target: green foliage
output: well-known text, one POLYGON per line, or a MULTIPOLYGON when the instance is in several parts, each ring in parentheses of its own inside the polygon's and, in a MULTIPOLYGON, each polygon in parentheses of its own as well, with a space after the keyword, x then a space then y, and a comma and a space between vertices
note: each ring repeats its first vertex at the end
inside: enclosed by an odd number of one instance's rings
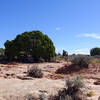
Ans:
POLYGON ((43 73, 41 69, 38 68, 38 66, 31 66, 33 67, 29 68, 27 73, 28 75, 29 76, 37 78, 42 78, 43 77, 43 73))
POLYGON ((33 61, 38 61, 41 56, 45 61, 49 61, 51 59, 55 56, 55 48, 52 41, 48 36, 43 34, 42 32, 38 31, 33 31, 31 32, 25 32, 17 36, 16 37, 15 39, 11 41, 7 40, 5 44, 5 54, 8 58, 10 60, 16 60, 20 61, 23 60, 27 60, 28 57, 33 58, 33 61))
POLYGON ((81 55, 78 55, 74 56, 71 60, 72 64, 79 65, 81 67, 88 67, 89 62, 90 64, 90 59, 92 59, 88 56, 81 55))
POLYGON ((4 54, 5 50, 6 49, 0 48, 0 54, 4 54))
POLYGON ((100 55, 100 48, 95 47, 97 48, 92 48, 90 51, 91 56, 100 55))

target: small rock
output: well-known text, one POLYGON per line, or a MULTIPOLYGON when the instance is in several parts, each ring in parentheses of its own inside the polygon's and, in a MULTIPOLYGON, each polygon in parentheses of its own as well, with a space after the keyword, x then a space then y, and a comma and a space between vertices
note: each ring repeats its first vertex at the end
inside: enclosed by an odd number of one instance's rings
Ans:
POLYGON ((4 78, 7 78, 7 75, 4 75, 4 78))
POLYGON ((100 81, 95 81, 97 82, 94 82, 95 85, 100 85, 100 81))
POLYGON ((10 74, 8 73, 6 73, 6 76, 10 76, 10 74))
POLYGON ((98 99, 99 100, 100 100, 100 95, 98 99))

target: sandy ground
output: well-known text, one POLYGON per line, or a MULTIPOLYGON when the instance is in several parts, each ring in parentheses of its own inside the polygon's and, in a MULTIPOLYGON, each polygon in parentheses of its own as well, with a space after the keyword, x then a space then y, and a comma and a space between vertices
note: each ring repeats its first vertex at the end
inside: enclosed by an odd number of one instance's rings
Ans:
MULTIPOLYGON (((53 94, 52 95, 56 94, 58 90, 64 88, 65 86, 65 80, 67 76, 68 75, 63 75, 65 76, 63 78, 60 78, 59 74, 56 78, 56 76, 51 78, 51 77, 48 76, 54 75, 55 71, 68 63, 64 62, 61 62, 59 63, 39 63, 38 66, 42 69, 44 73, 44 77, 39 79, 38 78, 34 78, 23 80, 22 80, 17 77, 22 76, 22 77, 25 76, 27 74, 27 70, 28 66, 30 67, 34 65, 38 65, 36 64, 0 64, 0 100, 23 100, 22 98, 18 99, 18 97, 23 97, 27 95, 32 93, 33 94, 38 94, 45 93, 47 95, 53 94), (15 96, 17 98, 11 98, 15 96)), ((93 99, 91 100, 98 100, 98 98, 100 95, 100 85, 96 85, 92 84, 97 80, 93 79, 84 79, 85 84, 86 82, 87 91, 92 91, 94 92, 94 96, 90 97, 91 98, 93 99)))
POLYGON ((34 94, 38 93, 36 94, 45 93, 48 95, 49 94, 55 94, 59 89, 64 87, 64 82, 60 80, 52 80, 44 78, 41 79, 26 80, 12 79, 4 79, 6 80, 2 79, 0 81, 1 81, 0 84, 0 95, 1 97, 5 97, 8 98, 6 97, 14 96, 23 97, 29 94, 33 94, 36 93, 34 94))

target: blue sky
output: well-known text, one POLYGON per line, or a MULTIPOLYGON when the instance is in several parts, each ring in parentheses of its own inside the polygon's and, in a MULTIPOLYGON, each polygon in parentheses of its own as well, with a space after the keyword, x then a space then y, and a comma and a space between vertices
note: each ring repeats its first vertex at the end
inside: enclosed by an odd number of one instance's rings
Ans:
POLYGON ((58 52, 62 52, 63 49, 67 50, 70 53, 89 53, 89 50, 94 47, 100 47, 100 0, 0 0, 0 47, 4 47, 3 45, 6 40, 11 40, 15 38, 17 34, 19 34, 26 31, 39 30, 46 34, 53 40, 54 44, 56 47, 56 51, 58 52))

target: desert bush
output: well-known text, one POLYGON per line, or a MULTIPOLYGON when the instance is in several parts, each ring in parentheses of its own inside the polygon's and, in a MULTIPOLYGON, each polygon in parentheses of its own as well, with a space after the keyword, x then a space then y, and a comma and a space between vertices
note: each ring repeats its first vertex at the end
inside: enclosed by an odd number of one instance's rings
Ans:
POLYGON ((91 56, 100 55, 100 48, 96 47, 97 48, 92 48, 90 51, 91 56))
POLYGON ((8 60, 12 61, 14 60, 18 61, 22 61, 22 59, 26 61, 26 58, 30 57, 28 56, 32 57, 34 62, 40 61, 39 60, 40 56, 41 57, 45 60, 48 61, 52 60, 50 59, 55 57, 55 49, 54 45, 52 41, 48 36, 43 34, 42 32, 38 31, 33 31, 31 32, 25 32, 19 35, 17 35, 15 39, 10 41, 8 40, 6 41, 5 46, 5 54, 8 59, 8 60))
POLYGON ((32 67, 28 69, 27 74, 28 72, 28 76, 29 76, 37 78, 42 78, 43 77, 43 73, 41 69, 38 68, 38 66, 32 66, 32 67))
POLYGON ((76 77, 73 79, 68 78, 66 81, 66 88, 63 89, 58 91, 58 95, 51 97, 53 98, 48 100, 87 100, 85 94, 84 96, 84 91, 83 93, 82 89, 84 86, 84 84, 82 80, 78 75, 77 77, 76 77))
POLYGON ((82 55, 78 55, 71 58, 71 60, 72 64, 79 65, 81 67, 88 67, 88 65, 90 62, 91 57, 82 55))
POLYGON ((46 95, 43 93, 42 92, 39 96, 39 100, 48 100, 46 95))
POLYGON ((79 89, 84 87, 84 84, 80 76, 78 76, 76 77, 72 80, 68 78, 66 81, 66 87, 68 87, 69 92, 74 92, 79 90, 79 89), (73 91, 70 91, 71 90, 73 91))
MULTIPOLYGON (((26 99, 24 100, 48 100, 47 96, 43 93, 38 94, 32 93, 31 94, 27 94, 25 97, 26 99)), ((19 100, 19 99, 18 98, 18 100, 19 100)), ((22 100, 22 99, 21 98, 21 100, 22 100)))
POLYGON ((72 81, 69 77, 66 81, 66 87, 71 88, 73 87, 73 79, 72 81))
POLYGON ((84 86, 84 84, 80 76, 79 76, 75 77, 75 78, 71 80, 72 79, 67 79, 66 82, 66 87, 68 87, 67 92, 67 94, 71 96, 72 98, 72 100, 84 100, 85 97, 83 91, 81 90, 84 86))
POLYGON ((97 59, 100 59, 100 55, 94 55, 96 56, 91 56, 97 59))
POLYGON ((36 99, 32 94, 28 94, 24 97, 28 100, 36 100, 36 99))
POLYGON ((92 91, 91 91, 87 93, 87 96, 90 97, 94 96, 94 92, 92 91))
POLYGON ((80 76, 82 79, 86 76, 82 73, 81 72, 80 76))
POLYGON ((60 97, 60 99, 58 100, 72 100, 72 97, 68 95, 64 96, 66 97, 60 97))
POLYGON ((73 82, 74 86, 72 86, 76 89, 79 89, 84 87, 84 84, 80 76, 77 76, 74 80, 73 82))

